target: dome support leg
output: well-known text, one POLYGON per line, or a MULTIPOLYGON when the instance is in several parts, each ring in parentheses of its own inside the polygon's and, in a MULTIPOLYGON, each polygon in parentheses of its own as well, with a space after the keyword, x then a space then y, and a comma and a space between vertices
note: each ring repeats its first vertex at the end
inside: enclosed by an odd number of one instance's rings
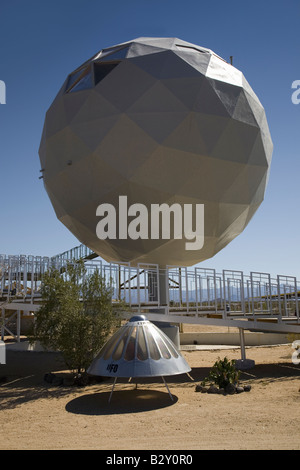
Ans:
POLYGON ((110 403, 113 391, 114 391, 114 389, 117 379, 117 377, 115 377, 113 385, 109 398, 108 402, 110 403))
POLYGON ((163 376, 162 375, 162 379, 166 387, 170 397, 172 401, 174 401, 171 393, 165 380, 163 376))

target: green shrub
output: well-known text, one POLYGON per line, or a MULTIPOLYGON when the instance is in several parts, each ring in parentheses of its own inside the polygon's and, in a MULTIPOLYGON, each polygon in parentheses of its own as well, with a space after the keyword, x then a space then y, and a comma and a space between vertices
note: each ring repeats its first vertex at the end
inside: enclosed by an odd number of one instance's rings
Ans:
POLYGON ((40 309, 36 312, 34 325, 30 338, 31 342, 38 341, 46 348, 61 352, 68 368, 73 371, 80 373, 86 370, 96 354, 116 328, 120 326, 120 319, 118 312, 124 308, 123 303, 112 303, 112 289, 105 284, 105 280, 98 271, 88 274, 82 261, 74 264, 70 263, 63 272, 53 269, 49 270, 43 277, 41 291, 43 301, 40 309))
POLYGON ((227 384, 232 384, 236 385, 239 381, 240 371, 237 370, 235 366, 235 360, 228 360, 226 356, 223 360, 219 359, 213 366, 210 371, 208 377, 204 379, 203 384, 208 382, 213 383, 220 388, 226 388, 227 384))

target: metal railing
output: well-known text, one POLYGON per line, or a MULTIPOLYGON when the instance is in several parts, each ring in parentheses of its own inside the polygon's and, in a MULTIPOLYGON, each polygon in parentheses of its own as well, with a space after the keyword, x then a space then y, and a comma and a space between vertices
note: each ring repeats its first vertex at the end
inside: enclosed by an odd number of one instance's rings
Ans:
POLYGON ((65 261, 66 260, 70 261, 84 259, 82 260, 88 259, 92 259, 98 257, 98 255, 93 252, 93 250, 82 244, 81 245, 74 247, 71 249, 61 253, 52 257, 51 256, 51 261, 55 263, 61 263, 65 261))
POLYGON ((217 273, 215 269, 198 267, 192 268, 173 266, 167 266, 164 270, 153 264, 139 264, 133 267, 128 263, 107 263, 99 259, 88 259, 89 250, 79 250, 69 251, 67 256, 47 257, 19 255, 0 255, 0 300, 7 301, 19 299, 25 301, 33 302, 40 298, 40 291, 43 275, 51 266, 62 270, 66 267, 66 263, 85 256, 85 266, 88 274, 97 269, 112 288, 113 296, 113 301, 123 301, 131 307, 140 310, 162 309, 167 314, 173 313, 194 316, 198 319, 202 316, 214 316, 224 319, 233 318, 273 318, 280 322, 286 319, 292 319, 299 323, 299 299, 300 291, 296 277, 279 275, 273 279, 269 273, 252 272, 247 275, 241 271, 227 270, 217 273), (70 252, 81 256, 71 258, 70 252))

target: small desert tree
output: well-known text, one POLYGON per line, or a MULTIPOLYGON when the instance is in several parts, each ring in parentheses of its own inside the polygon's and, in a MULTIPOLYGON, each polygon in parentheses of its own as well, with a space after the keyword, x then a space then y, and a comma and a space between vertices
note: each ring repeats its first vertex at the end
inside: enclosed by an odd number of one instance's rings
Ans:
POLYGON ((66 270, 62 273, 55 269, 49 270, 43 277, 41 291, 43 302, 35 317, 31 341, 38 341, 47 349, 53 349, 61 352, 68 368, 73 371, 79 373, 84 372, 90 364, 96 354, 101 348, 108 337, 120 323, 118 311, 122 305, 112 305, 112 289, 106 285, 105 280, 97 270, 88 275, 83 262, 67 264, 66 270))

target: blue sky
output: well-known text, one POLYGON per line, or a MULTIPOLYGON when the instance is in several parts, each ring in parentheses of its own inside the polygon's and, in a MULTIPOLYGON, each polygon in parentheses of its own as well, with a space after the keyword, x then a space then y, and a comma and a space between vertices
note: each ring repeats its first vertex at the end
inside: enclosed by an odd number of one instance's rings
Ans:
POLYGON ((300 79, 299 54, 299 30, 300 0, 269 1, 265 0, 203 2, 199 0, 134 0, 105 2, 101 0, 0 0, 0 79, 6 83, 6 105, 0 105, 0 158, 1 192, 0 254, 27 254, 51 256, 79 244, 78 240, 58 221, 39 176, 40 165, 38 153, 45 113, 68 74, 100 49, 141 36, 176 37, 209 48, 227 60, 233 55, 234 66, 242 71, 265 108, 274 145, 272 166, 265 199, 245 231, 219 253, 200 265, 218 268, 266 272, 297 276, 300 280, 299 247, 300 221, 299 209, 300 173, 299 142, 300 105, 291 104, 292 82, 300 79))

